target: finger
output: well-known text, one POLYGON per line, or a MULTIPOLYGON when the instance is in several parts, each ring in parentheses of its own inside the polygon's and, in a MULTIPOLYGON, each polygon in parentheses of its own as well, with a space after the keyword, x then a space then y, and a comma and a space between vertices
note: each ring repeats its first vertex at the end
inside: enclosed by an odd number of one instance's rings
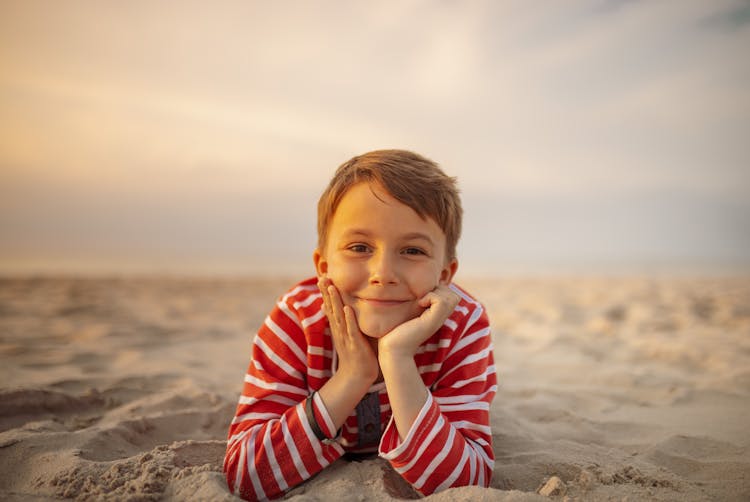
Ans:
POLYGON ((446 302, 452 311, 460 303, 460 299, 459 295, 448 286, 441 286, 441 290, 445 296, 446 302))
POLYGON ((327 316, 331 312, 330 307, 330 299, 327 290, 328 285, 327 281, 324 277, 320 277, 317 284, 319 290, 320 290, 323 302, 323 308, 324 312, 327 316))
POLYGON ((417 302, 419 306, 426 308, 430 306, 438 301, 438 296, 433 290, 424 295, 423 297, 419 298, 417 302))
POLYGON ((361 336, 361 333, 356 319, 356 315, 353 309, 349 306, 344 306, 344 313, 346 322, 347 330, 350 336, 354 337, 361 336))
POLYGON ((429 293, 436 295, 434 302, 440 302, 450 306, 455 307, 459 303, 460 299, 456 293, 451 289, 447 286, 443 285, 439 285, 429 293))
POLYGON ((461 299, 460 298, 457 294, 452 291, 450 293, 449 299, 452 309, 455 309, 458 304, 459 304, 461 299))
POLYGON ((346 329, 341 320, 340 309, 336 308, 334 299, 336 290, 329 280, 324 283, 325 296, 327 303, 327 310, 326 315, 328 319, 329 326, 333 344, 335 349, 339 352, 347 350, 347 342, 346 329))
POLYGON ((335 315, 332 297, 331 294, 331 288, 335 291, 335 287, 332 286, 331 280, 325 277, 321 277, 318 282, 318 286, 321 292, 323 300, 323 310, 328 320, 331 333, 334 339, 334 343, 337 344, 336 339, 340 338, 341 329, 340 322, 335 315))
POLYGON ((327 288, 330 297, 332 313, 338 328, 344 328, 346 324, 345 325, 345 321, 343 311, 343 304, 341 300, 340 296, 335 286, 331 285, 327 288))
POLYGON ((455 309, 456 303, 452 297, 452 292, 437 291, 433 291, 422 297, 420 305, 426 309, 419 317, 429 324, 439 324, 445 321, 455 309))

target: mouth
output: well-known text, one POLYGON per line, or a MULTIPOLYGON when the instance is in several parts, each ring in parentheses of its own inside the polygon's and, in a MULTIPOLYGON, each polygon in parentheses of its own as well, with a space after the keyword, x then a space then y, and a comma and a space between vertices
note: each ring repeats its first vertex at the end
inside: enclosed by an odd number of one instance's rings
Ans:
POLYGON ((380 299, 376 298, 366 298, 358 297, 357 300, 369 305, 382 307, 386 307, 397 306, 402 305, 408 302, 409 300, 380 299))

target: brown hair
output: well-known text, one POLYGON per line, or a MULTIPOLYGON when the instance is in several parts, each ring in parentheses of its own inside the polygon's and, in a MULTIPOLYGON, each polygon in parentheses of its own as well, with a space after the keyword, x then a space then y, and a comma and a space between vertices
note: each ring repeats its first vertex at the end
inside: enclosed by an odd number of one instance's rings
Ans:
POLYGON ((448 260, 456 259, 456 246, 461 233, 462 217, 462 209, 455 178, 447 176, 436 163, 413 152, 402 150, 378 150, 359 155, 346 162, 339 167, 318 202, 318 246, 322 251, 325 247, 329 225, 335 211, 346 192, 355 185, 361 182, 376 183, 382 186, 391 196, 412 209, 423 219, 432 218, 446 235, 446 256, 448 260))

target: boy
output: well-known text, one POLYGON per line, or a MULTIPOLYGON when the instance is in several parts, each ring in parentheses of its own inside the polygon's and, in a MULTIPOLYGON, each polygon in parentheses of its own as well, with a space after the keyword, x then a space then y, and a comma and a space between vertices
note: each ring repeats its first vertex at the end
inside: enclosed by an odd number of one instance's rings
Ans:
POLYGON ((453 486, 473 485, 488 486, 494 463, 488 411, 497 388, 488 318, 479 303, 451 282, 457 269, 456 246, 460 234, 462 211, 454 179, 446 176, 434 162, 406 150, 382 150, 358 156, 339 167, 318 203, 318 246, 312 255, 318 277, 303 281, 281 298, 255 337, 252 358, 236 414, 230 427, 224 469, 230 490, 248 500, 274 498, 307 479, 346 453, 377 453, 388 460, 396 471, 424 495, 453 486))

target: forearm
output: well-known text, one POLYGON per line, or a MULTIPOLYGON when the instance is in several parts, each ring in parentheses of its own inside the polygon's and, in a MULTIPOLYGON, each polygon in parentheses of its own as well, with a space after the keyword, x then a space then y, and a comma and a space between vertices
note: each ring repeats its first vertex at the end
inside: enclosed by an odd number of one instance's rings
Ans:
POLYGON ((341 372, 336 372, 321 388, 318 392, 334 425, 336 431, 340 428, 373 383, 366 380, 352 378, 341 372))
POLYGON ((428 398, 428 392, 421 378, 413 357, 395 354, 382 350, 379 356, 380 366, 388 394, 394 421, 401 440, 405 438, 428 398))
POLYGON ((290 488, 299 484, 329 465, 343 454, 343 449, 337 444, 325 444, 315 437, 306 421, 303 401, 289 408, 277 418, 257 419, 252 415, 273 415, 260 410, 269 409, 277 404, 273 401, 264 404, 264 400, 260 400, 249 413, 242 413, 233 419, 224 464, 224 470, 229 487, 232 492, 247 500, 260 500, 277 497, 290 488))
POLYGON ((417 301, 424 310, 420 316, 409 320, 398 326, 385 336, 378 340, 378 360, 388 393, 394 420, 399 436, 402 440, 408 433, 428 398, 428 393, 415 362, 414 357, 421 344, 423 343, 439 329, 458 304, 459 298, 447 285, 440 284, 417 301))
POLYGON ((488 320, 479 303, 466 303, 461 310, 456 310, 451 323, 442 322, 445 328, 439 332, 439 339, 431 341, 431 345, 441 347, 444 340, 449 341, 450 350, 437 369, 439 374, 435 377, 427 373, 430 383, 429 387, 423 384, 418 365, 428 364, 435 367, 435 360, 426 357, 427 347, 414 362, 414 354, 418 353, 414 342, 424 343, 426 339, 416 336, 418 325, 417 321, 402 326, 379 341, 379 357, 382 372, 385 378, 394 417, 384 432, 379 449, 380 455, 389 461, 396 471, 425 496, 450 487, 471 485, 488 486, 494 465, 489 415, 490 405, 496 389, 496 380, 492 355, 492 343, 488 320), (394 358, 393 354, 404 354, 399 358, 394 358))
POLYGON ((424 406, 408 434, 403 440, 399 439, 394 420, 387 427, 380 445, 379 452, 382 457, 388 460, 398 473, 424 495, 428 495, 450 487, 472 485, 488 487, 493 467, 489 429, 486 435, 476 432, 474 428, 487 428, 485 419, 478 423, 465 420, 452 413, 444 414, 435 399, 434 394, 430 393, 424 406))

